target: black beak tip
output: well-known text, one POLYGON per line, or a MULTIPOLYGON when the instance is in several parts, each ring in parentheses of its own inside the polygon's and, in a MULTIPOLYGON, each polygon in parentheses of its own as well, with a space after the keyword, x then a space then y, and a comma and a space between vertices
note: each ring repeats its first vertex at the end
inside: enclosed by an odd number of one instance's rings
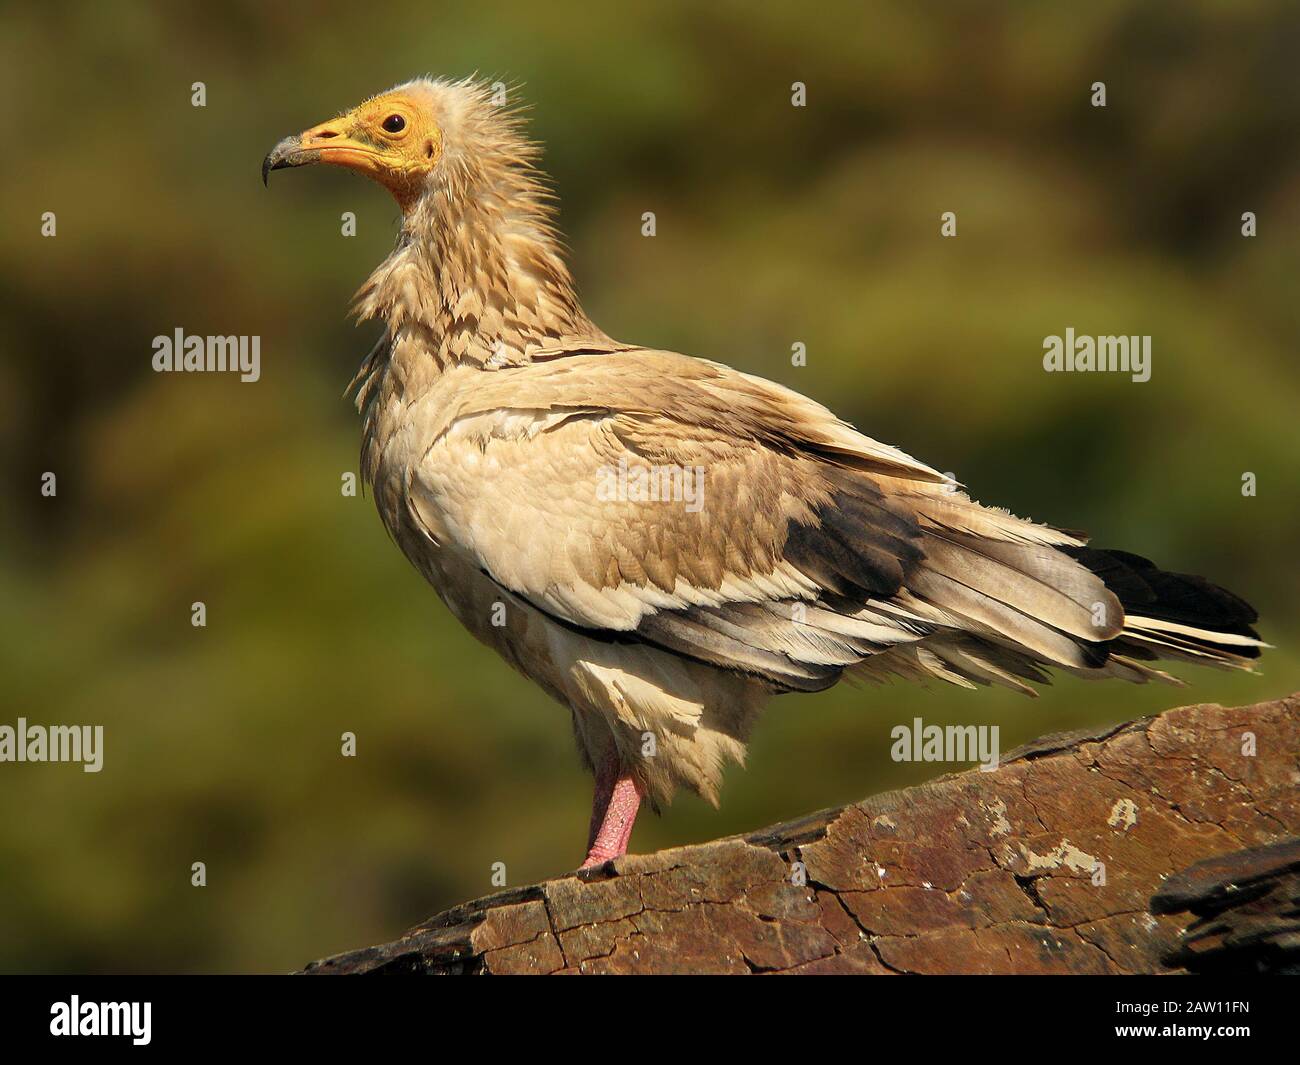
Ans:
POLYGON ((302 153, 301 148, 301 142, 300 137, 295 135, 284 139, 274 146, 263 160, 261 169, 264 186, 269 185, 269 173, 274 170, 296 165, 310 160, 310 153, 302 153))

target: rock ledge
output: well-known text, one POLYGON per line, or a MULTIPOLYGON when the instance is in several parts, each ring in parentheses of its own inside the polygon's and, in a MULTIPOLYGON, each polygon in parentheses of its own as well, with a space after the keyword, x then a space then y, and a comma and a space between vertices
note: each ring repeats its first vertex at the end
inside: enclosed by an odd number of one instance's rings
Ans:
MULTIPOLYGON (((1050 735, 1005 756, 998 771, 954 774, 738 837, 644 855, 632 855, 583 874, 573 874, 455 906, 405 933, 399 940, 311 962, 307 973, 1093 973, 1185 972, 1206 956, 1203 910, 1197 910, 1187 884, 1206 883, 1220 921, 1237 862, 1245 880, 1258 883, 1271 869, 1288 878, 1272 895, 1290 897, 1300 876, 1293 837, 1300 835, 1300 694, 1251 706, 1192 705, 1099 732, 1050 735), (1194 952, 1185 946, 1190 918, 1179 909, 1202 913, 1194 952), (1215 858, 1200 879, 1190 865, 1215 858), (1152 912, 1152 896, 1178 875, 1152 912)), ((1251 941, 1264 944, 1269 959, 1300 952, 1300 929, 1270 925, 1270 913, 1250 914, 1251 941)), ((1237 952, 1237 967, 1265 964, 1237 952)), ((1260 891, 1245 892, 1258 909, 1260 891)))

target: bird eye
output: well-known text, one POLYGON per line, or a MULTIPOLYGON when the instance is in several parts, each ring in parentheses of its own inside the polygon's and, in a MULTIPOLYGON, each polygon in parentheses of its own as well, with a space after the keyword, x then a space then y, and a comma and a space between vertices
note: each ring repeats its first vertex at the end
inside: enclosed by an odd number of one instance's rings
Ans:
POLYGON ((406 128, 406 120, 399 114, 393 114, 385 118, 381 126, 386 132, 394 134, 399 133, 406 128))

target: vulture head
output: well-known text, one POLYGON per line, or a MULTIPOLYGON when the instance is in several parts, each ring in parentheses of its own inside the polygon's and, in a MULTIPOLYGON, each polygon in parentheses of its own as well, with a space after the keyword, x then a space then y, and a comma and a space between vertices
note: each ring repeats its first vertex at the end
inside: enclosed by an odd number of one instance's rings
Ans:
POLYGON ((430 190, 460 184, 467 175, 462 173, 470 163, 474 169, 529 161, 533 150, 520 133, 515 112, 496 106, 491 86, 481 82, 418 79, 368 99, 340 115, 281 140, 264 159, 262 169, 264 183, 273 170, 322 162, 360 172, 388 189, 404 212, 409 212, 430 190))
MULTIPOLYGON (((529 362, 537 351, 552 348, 559 337, 581 337, 588 345, 613 343, 582 313, 554 223, 555 200, 537 164, 541 148, 527 137, 521 108, 509 104, 501 82, 420 78, 372 97, 340 115, 279 141, 262 163, 264 181, 272 170, 323 162, 361 172, 389 190, 402 211, 401 234, 394 248, 358 292, 353 311, 360 319, 383 318, 393 344, 402 344, 406 328, 418 326, 416 340, 435 364, 467 363, 492 368, 529 362)), ((359 388, 358 403, 370 393, 359 388)))

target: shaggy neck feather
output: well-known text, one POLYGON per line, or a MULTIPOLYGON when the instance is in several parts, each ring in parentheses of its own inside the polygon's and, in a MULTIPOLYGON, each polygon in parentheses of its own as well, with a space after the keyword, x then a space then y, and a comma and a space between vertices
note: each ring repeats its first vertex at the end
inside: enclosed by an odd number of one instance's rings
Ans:
POLYGON ((464 363, 488 369, 528 362, 536 350, 554 347, 557 341, 605 337, 582 312, 551 221, 551 210, 546 192, 522 157, 524 152, 497 151, 470 164, 446 159, 443 172, 431 176, 428 191, 407 210, 397 247, 371 276, 357 295, 356 312, 360 319, 380 318, 387 323, 390 344, 409 338, 443 370, 464 363))

